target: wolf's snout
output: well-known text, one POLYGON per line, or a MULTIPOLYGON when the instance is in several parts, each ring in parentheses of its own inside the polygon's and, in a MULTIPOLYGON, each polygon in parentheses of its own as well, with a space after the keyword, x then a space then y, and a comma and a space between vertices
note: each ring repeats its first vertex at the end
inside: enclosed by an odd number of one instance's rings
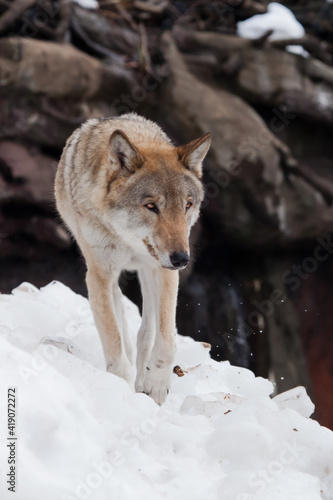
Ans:
POLYGON ((185 267, 189 261, 190 259, 188 253, 183 251, 184 252, 174 252, 174 253, 170 255, 170 260, 173 267, 177 269, 180 268, 185 267))

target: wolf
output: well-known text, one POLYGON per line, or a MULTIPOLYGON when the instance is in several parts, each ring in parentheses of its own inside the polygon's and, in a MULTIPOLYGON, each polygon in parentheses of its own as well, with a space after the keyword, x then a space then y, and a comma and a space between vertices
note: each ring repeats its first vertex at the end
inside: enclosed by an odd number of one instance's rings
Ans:
POLYGON ((177 300, 179 273, 190 261, 189 238, 190 229, 197 220, 204 193, 202 182, 202 163, 210 147, 211 137, 210 133, 177 148, 157 124, 133 112, 117 117, 88 120, 70 136, 63 151, 57 170, 55 181, 56 206, 63 220, 78 243, 87 264, 86 280, 90 305, 103 348, 107 371, 123 378, 132 386, 132 348, 129 338, 119 282, 120 273, 124 270, 137 271, 143 298, 142 322, 137 338, 137 350, 135 390, 150 395, 159 405, 165 401, 170 388, 175 354, 175 317, 177 300))

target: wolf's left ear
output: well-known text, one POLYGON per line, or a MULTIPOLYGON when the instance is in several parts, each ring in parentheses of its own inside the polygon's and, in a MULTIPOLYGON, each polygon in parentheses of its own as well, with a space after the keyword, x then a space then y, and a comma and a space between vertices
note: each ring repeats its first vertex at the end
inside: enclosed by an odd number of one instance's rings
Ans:
POLYGON ((178 147, 177 149, 180 161, 199 178, 203 177, 202 176, 202 163, 208 151, 211 144, 211 134, 209 133, 204 136, 193 141, 183 146, 178 147))
POLYGON ((120 130, 116 130, 111 135, 109 144, 110 148, 109 153, 111 162, 122 170, 123 174, 127 175, 134 172, 136 168, 140 167, 143 163, 143 159, 141 155, 137 149, 130 141, 125 133, 120 130))

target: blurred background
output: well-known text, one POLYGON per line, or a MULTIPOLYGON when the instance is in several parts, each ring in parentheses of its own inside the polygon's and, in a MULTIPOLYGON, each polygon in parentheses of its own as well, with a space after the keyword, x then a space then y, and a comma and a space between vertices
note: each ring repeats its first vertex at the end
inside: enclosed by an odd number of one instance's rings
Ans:
MULTIPOLYGON (((40 287, 57 279, 86 296, 84 261, 60 222, 54 208, 53 185, 56 166, 67 137, 86 119, 135 111, 158 122, 178 145, 211 131, 214 142, 205 164, 206 197, 200 221, 192 232, 192 266, 182 274, 177 321, 180 333, 212 344, 212 357, 248 368, 274 382, 277 393, 304 384, 316 405, 315 419, 333 430, 333 161, 333 3, 317 0, 291 0, 280 3, 255 0, 206 1, 118 0, 0 0, 0 293, 8 293, 24 280, 40 287)), ((123 291, 139 305, 140 291, 135 275, 127 274, 122 277, 123 291)))

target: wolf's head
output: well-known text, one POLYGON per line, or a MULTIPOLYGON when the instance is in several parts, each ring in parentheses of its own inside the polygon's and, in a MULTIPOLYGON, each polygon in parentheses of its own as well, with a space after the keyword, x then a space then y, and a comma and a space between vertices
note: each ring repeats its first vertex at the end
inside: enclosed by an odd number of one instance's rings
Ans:
POLYGON ((109 147, 109 157, 110 167, 108 185, 107 202, 112 212, 111 224, 117 232, 144 262, 148 260, 169 269, 183 269, 189 261, 189 235, 191 227, 197 220, 203 196, 202 175, 202 163, 210 146, 211 136, 208 134, 183 146, 177 147, 167 143, 133 144, 122 130, 116 130, 111 135, 109 147))

